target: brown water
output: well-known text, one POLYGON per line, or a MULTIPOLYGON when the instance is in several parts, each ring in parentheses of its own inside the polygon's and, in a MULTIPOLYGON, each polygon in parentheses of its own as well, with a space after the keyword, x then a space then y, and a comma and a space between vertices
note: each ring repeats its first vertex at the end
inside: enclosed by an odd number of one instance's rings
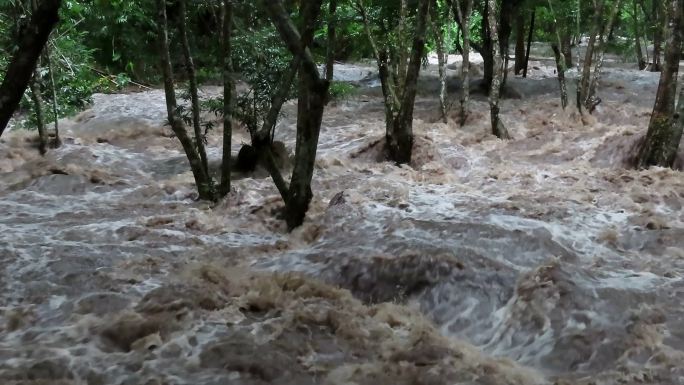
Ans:
MULTIPOLYGON (((535 61, 530 80, 510 79, 522 99, 503 100, 503 118, 515 140, 504 142, 489 135, 486 99, 475 96, 472 116, 464 128, 438 121, 433 69, 423 76, 423 93, 416 103, 416 147, 413 164, 401 167, 378 161, 384 125, 378 89, 368 89, 325 110, 314 183, 314 200, 305 225, 288 235, 276 213, 282 204, 271 180, 260 175, 238 175, 230 200, 214 206, 197 201, 186 161, 164 121, 163 92, 155 91, 122 95, 96 95, 93 108, 64 123, 66 146, 40 158, 29 133, 11 132, 0 143, 0 376, 3 384, 556 384, 684 384, 684 180, 680 172, 664 169, 634 171, 621 167, 637 137, 645 132, 658 75, 609 67, 601 93, 604 102, 593 117, 560 110, 552 68, 535 61)), ((295 109, 288 104, 276 137, 293 148, 295 109)), ((209 156, 219 162, 221 127, 209 136, 209 156)), ((249 137, 242 129, 233 137, 234 154, 249 137)), ((351 67, 347 76, 366 77, 366 71, 351 67)))

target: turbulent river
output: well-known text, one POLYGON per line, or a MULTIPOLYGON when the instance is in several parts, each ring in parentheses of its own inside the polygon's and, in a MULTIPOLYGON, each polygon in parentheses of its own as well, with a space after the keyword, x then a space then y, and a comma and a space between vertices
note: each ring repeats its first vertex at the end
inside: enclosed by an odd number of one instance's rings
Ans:
MULTIPOLYGON (((556 82, 549 62, 534 62, 528 79, 509 78, 514 95, 502 101, 503 119, 514 139, 504 143, 489 134, 487 99, 475 95, 468 124, 459 128, 454 110, 447 125, 439 120, 434 67, 421 76, 422 90, 416 103, 416 143, 412 165, 400 167, 380 160, 385 117, 377 88, 361 88, 358 95, 331 103, 324 115, 314 181, 314 199, 304 225, 289 235, 278 213, 282 203, 272 182, 263 172, 235 175, 234 190, 227 201, 214 205, 196 201, 191 173, 179 145, 164 122, 164 99, 161 91, 95 96, 92 108, 61 124, 65 146, 38 157, 32 133, 12 131, 0 141, 0 379, 2 384, 492 384, 684 384, 684 179, 679 171, 657 168, 639 172, 623 167, 636 139, 645 132, 659 75, 608 66, 601 89, 603 103, 592 117, 560 109, 556 82)), ((275 137, 293 149, 296 107, 288 103, 275 137)), ((213 164, 219 164, 221 126, 211 132, 208 151, 213 164)), ((340 76, 362 78, 367 69, 342 65, 340 76)), ((233 137, 235 155, 249 135, 239 128, 233 137)), ((204 96, 219 92, 206 87, 204 96)))

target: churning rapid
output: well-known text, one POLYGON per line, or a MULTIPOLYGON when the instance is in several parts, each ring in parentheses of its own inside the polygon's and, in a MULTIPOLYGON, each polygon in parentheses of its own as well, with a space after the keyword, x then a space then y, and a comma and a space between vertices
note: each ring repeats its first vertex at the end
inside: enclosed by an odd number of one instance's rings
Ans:
MULTIPOLYGON (((464 128, 439 120, 434 67, 421 74, 422 91, 416 103, 416 146, 410 167, 381 161, 384 115, 379 92, 364 66, 340 66, 338 74, 365 85, 356 96, 332 103, 325 111, 313 188, 315 196, 305 224, 289 235, 278 213, 282 202, 271 180, 261 171, 238 177, 229 200, 216 205, 195 201, 193 179, 178 143, 164 123, 164 99, 161 91, 95 96, 92 108, 63 123, 64 146, 39 157, 31 133, 13 131, 0 144, 0 377, 2 384, 277 384, 281 385, 330 384, 684 384, 684 178, 671 169, 631 170, 623 167, 635 142, 646 130, 659 75, 607 65, 601 92, 603 102, 593 117, 560 110, 552 62, 534 62, 528 79, 508 78, 511 87, 502 103, 502 116, 514 139, 504 142, 490 135, 488 104, 483 96, 474 96, 471 117, 464 128)), ((296 107, 288 104, 275 137, 293 149, 296 107)), ((221 127, 209 135, 209 156, 219 162, 221 127)), ((249 136, 240 128, 233 139, 235 154, 249 136)), ((206 87, 205 97, 218 91, 206 87)))

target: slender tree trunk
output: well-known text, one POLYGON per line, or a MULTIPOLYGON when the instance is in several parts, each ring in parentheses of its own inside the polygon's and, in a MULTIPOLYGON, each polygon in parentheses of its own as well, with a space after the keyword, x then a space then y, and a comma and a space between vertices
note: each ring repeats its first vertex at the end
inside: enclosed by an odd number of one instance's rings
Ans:
POLYGON ((29 24, 18 40, 18 48, 7 68, 0 90, 0 136, 1 136, 18 105, 33 75, 36 64, 53 28, 59 20, 58 11, 62 0, 43 0, 32 14, 29 24))
POLYGON ((259 155, 260 161, 268 171, 272 178, 284 202, 287 202, 289 187, 278 167, 272 152, 273 134, 278 117, 284 103, 287 99, 288 94, 299 68, 301 61, 301 56, 295 55, 291 61, 288 68, 281 78, 279 85, 271 102, 270 108, 263 122, 262 126, 253 139, 252 144, 259 155))
POLYGON ((512 30, 512 17, 519 2, 519 0, 501 0, 501 8, 498 19, 499 21, 499 38, 500 50, 503 61, 503 75, 501 84, 502 90, 507 81, 508 73, 509 57, 510 37, 512 30))
MULTIPOLYGON (((481 33, 482 46, 481 55, 483 59, 483 85, 485 92, 489 92, 494 74, 494 69, 495 65, 493 56, 494 52, 493 43, 491 38, 489 13, 492 12, 491 9, 489 0, 485 0, 483 3, 483 14, 481 33)), ((493 21, 497 21, 495 17, 493 21)))
POLYGON ((268 0, 265 4, 272 20, 281 37, 293 55, 302 59, 299 71, 299 96, 298 105, 297 136, 294 167, 286 201, 286 209, 285 216, 288 227, 291 230, 301 225, 304 219, 313 195, 311 188, 321 122, 330 83, 325 79, 321 79, 317 66, 308 48, 312 42, 315 26, 315 22, 320 12, 322 0, 307 0, 302 7, 302 18, 305 22, 301 36, 290 19, 288 14, 281 0, 268 0))
POLYGON ((663 14, 663 10, 659 3, 661 2, 657 0, 652 0, 652 19, 654 22, 654 26, 653 43, 654 47, 653 56, 653 64, 651 67, 651 72, 657 72, 661 71, 661 55, 663 35, 663 23, 667 16, 663 14))
POLYGON ((332 82, 333 80, 334 67, 335 55, 336 29, 337 19, 336 13, 337 9, 337 0, 329 0, 329 18, 328 23, 327 44, 326 71, 326 75, 325 77, 328 82, 332 82))
POLYGON ((46 130, 43 109, 42 104, 42 100, 39 82, 41 77, 39 69, 35 68, 34 75, 30 82, 31 98, 33 105, 39 137, 39 151, 41 155, 46 155, 48 144, 48 138, 46 130))
POLYGON ((489 100, 491 117, 492 133, 501 139, 510 139, 510 136, 499 116, 499 102, 502 74, 503 71, 501 54, 499 51, 498 31, 496 19, 496 0, 488 0, 489 6, 488 20, 493 49, 494 69, 493 77, 490 91, 489 100))
POLYGON ((675 111, 675 103, 677 80, 682 44, 682 13, 684 9, 684 0, 667 0, 669 10, 668 35, 665 53, 665 62, 662 70, 654 107, 645 141, 639 150, 636 166, 638 168, 645 168, 652 166, 672 167, 681 140, 684 105, 683 97, 684 92, 680 89, 680 98, 677 109, 675 111))
POLYGON ((603 21, 603 11, 605 3, 605 0, 597 0, 600 1, 596 10, 595 9, 594 23, 585 54, 583 67, 581 77, 580 86, 578 89, 578 97, 582 104, 586 104, 587 99, 589 92, 591 70, 591 66, 593 59, 596 42, 602 29, 603 21))
POLYGON ((199 198, 206 200, 215 200, 212 183, 208 176, 195 146, 186 131, 185 126, 181 118, 176 115, 177 104, 174 87, 173 74, 169 52, 168 31, 168 26, 165 0, 156 0, 160 62, 163 72, 165 95, 167 110, 168 121, 174 133, 179 140, 187 156, 198 190, 199 198))
POLYGON ((49 46, 50 45, 46 45, 43 54, 44 59, 47 65, 50 81, 50 85, 52 93, 52 107, 54 127, 55 134, 55 138, 52 144, 54 148, 59 148, 62 144, 59 133, 59 116, 58 97, 56 84, 54 78, 54 73, 49 46))
POLYGON ((473 5, 473 0, 463 0, 463 8, 459 3, 455 1, 452 4, 452 8, 457 16, 460 25, 463 40, 462 63, 461 73, 462 83, 462 91, 460 101, 460 125, 465 126, 469 111, 468 107, 470 92, 470 63, 469 59, 471 42, 470 44, 470 33, 469 28, 473 5))
POLYGON ((433 21, 433 30, 435 38, 437 58, 438 58, 438 67, 440 83, 439 97, 440 105, 440 112, 443 122, 447 124, 447 106, 446 102, 447 94, 447 89, 446 85, 447 79, 447 54, 445 46, 445 42, 444 31, 442 27, 442 23, 450 18, 439 17, 437 20, 433 21))
POLYGON ((556 42, 551 44, 554 54, 557 68, 559 85, 560 91, 561 105, 564 110, 567 106, 568 102, 567 89, 565 78, 565 73, 566 69, 565 64, 565 59, 562 54, 561 50, 562 44, 562 40, 560 35, 558 22, 556 16, 552 3, 552 0, 548 0, 549 9, 553 20, 553 26, 556 42))
POLYGON ((639 70, 644 70, 646 67, 646 61, 644 60, 643 51, 641 45, 641 31, 639 19, 639 12, 637 4, 637 0, 633 0, 633 12, 632 16, 635 33, 635 48, 638 66, 639 70))
POLYGON ((232 31, 233 15, 232 0, 223 0, 222 35, 221 33, 223 68, 223 150, 222 156, 221 179, 219 189, 219 193, 221 197, 225 197, 230 193, 231 187, 231 158, 232 136, 233 114, 233 108, 235 89, 235 84, 233 79, 232 52, 232 31))
POLYGON ((393 161, 400 164, 405 163, 410 163, 411 159, 413 143, 413 135, 412 128, 415 97, 417 92, 417 83, 422 59, 425 46, 425 42, 430 5, 431 0, 420 0, 418 4, 418 9, 416 17, 416 24, 409 62, 405 78, 400 108, 386 134, 386 139, 389 158, 393 161))
POLYGON ((518 9, 516 20, 516 37, 515 56, 514 71, 515 75, 519 75, 522 70, 524 66, 525 52, 525 31, 526 21, 524 9, 522 7, 518 9))
POLYGON ((527 48, 525 56, 525 58, 523 70, 523 78, 527 78, 527 73, 529 61, 530 52, 531 48, 531 43, 534 31, 535 19, 535 13, 537 12, 533 8, 532 12, 530 24, 530 28, 528 33, 527 48))
POLYGON ((184 60, 188 78, 191 101, 192 121, 194 130, 195 142, 205 173, 209 175, 208 161, 205 146, 205 137, 202 132, 200 120, 200 107, 197 82, 194 63, 191 52, 188 39, 186 23, 186 0, 178 0, 179 12, 179 21, 178 25, 179 29, 184 60))
POLYGON ((570 32, 566 30, 562 33, 561 38, 561 51, 564 57, 565 64, 565 68, 572 68, 573 62, 572 57, 571 36, 570 32))
POLYGON ((601 101, 601 99, 597 97, 596 92, 600 79, 602 66, 605 58, 604 37, 607 32, 611 30, 617 17, 618 11, 620 10, 621 0, 617 0, 611 13, 606 27, 601 35, 597 44, 596 50, 598 54, 589 88, 585 98, 585 106, 590 113, 592 113, 596 107, 601 101))

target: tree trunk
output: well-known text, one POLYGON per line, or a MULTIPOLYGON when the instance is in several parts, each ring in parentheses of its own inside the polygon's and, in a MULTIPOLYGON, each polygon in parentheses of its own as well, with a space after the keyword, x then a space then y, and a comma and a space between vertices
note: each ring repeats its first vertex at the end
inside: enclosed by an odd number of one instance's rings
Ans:
POLYGON ((196 183, 200 199, 209 200, 215 200, 212 183, 204 168, 196 147, 188 136, 182 119, 176 114, 177 104, 174 87, 173 74, 169 52, 168 31, 168 25, 166 11, 166 0, 156 0, 157 12, 158 33, 160 62, 163 74, 166 104, 168 121, 174 133, 179 140, 186 154, 196 183))
POLYGON ((652 19, 654 23, 653 43, 654 47, 653 56, 653 64, 650 68, 651 72, 657 72, 661 71, 661 55, 663 35, 663 20, 666 19, 666 15, 663 15, 663 11, 660 5, 660 1, 652 0, 652 19))
POLYGON ((235 85, 232 74, 233 73, 232 58, 232 31, 233 15, 232 0, 223 0, 222 35, 221 33, 223 68, 223 149, 222 155, 221 178, 219 189, 219 193, 221 197, 225 197, 230 193, 231 187, 231 158, 232 136, 233 114, 233 106, 235 90, 235 85))
POLYGON ((510 139, 510 136, 499 116, 499 100, 501 85, 502 73, 503 71, 501 54, 499 51, 498 31, 496 19, 496 0, 488 0, 489 7, 488 18, 493 50, 494 70, 490 92, 489 99, 492 129, 492 133, 501 139, 510 139))
POLYGON ((50 81, 50 85, 52 93, 52 106, 53 118, 54 126, 55 138, 52 144, 53 148, 59 148, 62 144, 59 133, 59 115, 58 100, 57 89, 56 84, 54 78, 54 73, 51 58, 50 50, 47 44, 43 53, 43 57, 47 65, 50 81))
POLYGON ((605 42, 604 38, 607 32, 611 30, 617 17, 617 15, 620 9, 621 0, 617 0, 614 6, 613 10, 609 16, 608 24, 600 36, 596 50, 598 54, 589 88, 584 101, 585 106, 590 113, 592 113, 596 107, 602 100, 596 96, 596 92, 600 78, 602 66, 605 58, 605 50, 604 46, 605 42))
POLYGON ((322 0, 307 0, 302 7, 302 18, 305 22, 301 36, 292 22, 281 0, 271 0, 264 3, 273 22, 281 37, 293 55, 302 59, 299 71, 299 91, 296 145, 294 167, 286 201, 285 217, 289 230, 294 229, 302 224, 313 195, 311 188, 321 122, 330 83, 325 79, 321 79, 317 66, 308 48, 312 44, 316 21, 320 12, 322 0))
POLYGON ((470 90, 470 64, 469 60, 470 50, 470 32, 468 27, 469 25, 473 7, 473 0, 464 0, 464 5, 463 9, 455 0, 452 4, 452 7, 461 27, 461 31, 463 40, 462 63, 461 73, 462 75, 462 91, 460 101, 460 125, 464 127, 469 113, 468 107, 470 90))
POLYGON ((565 64, 565 68, 572 68, 573 65, 571 41, 571 35, 568 31, 564 31, 561 37, 561 51, 564 57, 565 64))
POLYGON ((530 23, 530 27, 528 35, 527 46, 524 63, 523 72, 523 78, 527 78, 527 73, 530 53, 531 47, 531 43, 534 31, 535 19, 535 13, 536 13, 535 9, 533 9, 530 23))
POLYGON ((548 0, 549 9, 553 20, 553 28, 556 39, 556 42, 552 43, 552 47, 554 54, 557 69, 560 92, 561 104, 562 108, 565 109, 568 103, 567 94, 567 88, 565 78, 565 73, 566 69, 565 64, 565 59, 562 54, 561 50, 562 44, 562 40, 560 35, 558 22, 556 16, 552 3, 552 0, 548 0))
POLYGON ((41 155, 45 155, 47 151, 48 139, 45 124, 40 87, 39 83, 40 79, 40 72, 38 68, 35 69, 34 75, 30 82, 31 98, 33 105, 39 137, 39 151, 41 155))
POLYGON ((179 23, 178 23, 184 60, 188 78, 191 101, 192 121, 194 130, 195 142, 205 173, 209 175, 208 161, 205 146, 205 137, 202 132, 200 120, 200 108, 197 82, 194 63, 191 53, 188 39, 186 23, 186 0, 178 0, 179 14, 179 23))
POLYGON ((503 75, 501 83, 502 90, 506 83, 508 74, 509 57, 510 37, 512 30, 512 17, 518 4, 519 0, 501 0, 501 8, 498 19, 499 21, 499 38, 500 50, 503 61, 503 75))
POLYGON ((654 107, 645 141, 639 150, 636 164, 636 168, 645 168, 652 166, 672 167, 682 135, 682 116, 684 105, 683 99, 684 92, 680 89, 680 98, 676 112, 675 104, 678 70, 682 46, 682 14, 684 7, 684 0, 668 0, 670 19, 668 23, 668 40, 666 45, 664 66, 662 70, 654 107))
POLYGON ((337 0, 329 0, 329 18, 328 23, 327 44, 326 71, 326 75, 325 77, 328 82, 332 82, 333 78, 335 55, 336 27, 337 20, 336 19, 337 4, 337 0))
POLYGON ((33 75, 36 64, 53 28, 59 20, 58 11, 62 0, 42 0, 32 15, 30 21, 24 32, 18 39, 18 48, 7 68, 0 90, 0 136, 1 136, 18 105, 33 75))
POLYGON ((522 8, 519 8, 517 13, 516 20, 516 37, 515 56, 514 71, 515 75, 519 75, 523 69, 524 65, 525 53, 525 28, 526 22, 525 13, 522 8))
POLYGON ((416 17, 416 25, 409 62, 405 78, 400 108, 390 125, 387 126, 386 139, 389 159, 399 164, 406 163, 410 163, 411 159, 413 143, 413 137, 412 128, 414 104, 417 91, 417 83, 424 50, 428 18, 431 0, 420 0, 418 4, 418 9, 416 17))
POLYGON ((578 87, 578 100, 580 104, 577 108, 581 110, 581 104, 586 104, 587 97, 589 92, 591 70, 591 66, 593 58, 596 41, 599 36, 603 22, 603 12, 605 0, 599 0, 598 8, 595 11, 594 24, 587 47, 584 60, 580 83, 580 87, 578 87))
POLYGON ((444 32, 441 24, 449 18, 441 17, 434 21, 433 22, 433 30, 435 38, 436 50, 438 61, 438 68, 440 84, 439 96, 440 108, 440 112, 443 122, 447 124, 447 103, 446 105, 447 91, 446 83, 447 81, 447 54, 445 46, 445 41, 444 32))
MULTIPOLYGON (((494 74, 494 49, 491 37, 489 12, 492 12, 491 9, 489 0, 485 0, 483 7, 483 15, 481 32, 482 48, 480 53, 483 59, 483 85, 485 92, 489 92, 494 74)), ((492 19, 496 22, 496 18, 492 19)))
POLYGON ((646 67, 646 62, 644 58, 641 43, 641 31, 640 24, 638 16, 639 12, 637 4, 637 0, 633 0, 633 12, 632 16, 635 33, 635 48, 638 66, 639 70, 644 70, 646 67))

